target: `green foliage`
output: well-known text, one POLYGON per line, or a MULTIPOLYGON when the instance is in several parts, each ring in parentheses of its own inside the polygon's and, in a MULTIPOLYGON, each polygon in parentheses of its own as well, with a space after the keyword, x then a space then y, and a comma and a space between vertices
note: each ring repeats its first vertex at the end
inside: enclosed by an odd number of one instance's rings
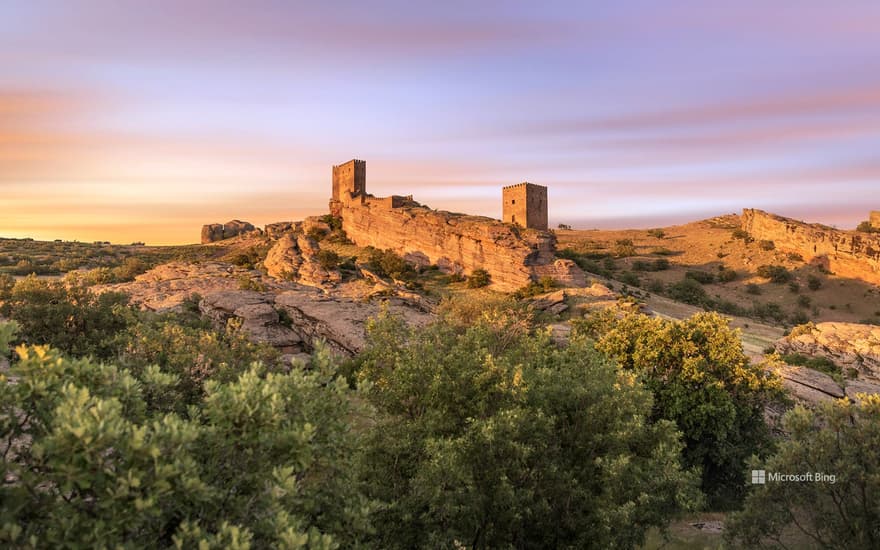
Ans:
POLYGON ((682 280, 668 286, 668 296, 674 300, 693 305, 704 305, 708 303, 709 297, 702 285, 692 278, 687 277, 682 280))
POLYGON ((659 239, 663 239, 666 235, 665 231, 661 229, 651 229, 647 231, 648 235, 659 239))
POLYGON ((775 244, 773 241, 769 240, 760 240, 758 243, 759 248, 762 250, 766 251, 770 251, 775 249, 775 244))
POLYGON ((748 232, 743 229, 736 229, 732 231, 731 236, 735 239, 742 240, 747 243, 749 243, 753 241, 752 237, 750 236, 748 232))
POLYGON ((774 321, 780 323, 784 321, 785 317, 785 313, 780 305, 774 302, 768 302, 764 303, 754 303, 752 308, 751 315, 760 319, 774 321))
POLYGON ((335 251, 327 249, 322 249, 317 252, 315 256, 320 266, 324 269, 329 271, 338 268, 340 261, 340 257, 335 251))
POLYGON ((745 292, 751 295, 762 295, 762 290, 758 284, 752 283, 748 283, 745 287, 745 292))
POLYGON ((97 295, 82 285, 66 285, 60 281, 41 280, 33 275, 17 281, 0 307, 0 316, 15 320, 20 326, 21 343, 29 344, 46 343, 75 356, 92 355, 99 358, 111 358, 114 351, 112 340, 115 335, 129 326, 133 320, 126 295, 112 292, 97 295))
POLYGON ((342 218, 331 214, 325 214, 318 219, 326 224, 330 227, 331 231, 342 231, 342 218))
POLYGON ((407 281, 414 279, 416 274, 415 270, 411 264, 407 262, 393 251, 389 249, 382 250, 371 248, 368 251, 368 264, 371 270, 382 276, 407 281))
POLYGON ((786 267, 777 265, 762 265, 756 271, 757 275, 761 277, 769 280, 774 283, 781 284, 787 283, 792 279, 792 275, 786 267))
POLYGON ((348 418, 353 414, 348 386, 336 378, 326 355, 318 354, 313 372, 265 373, 255 366, 228 383, 211 383, 188 419, 175 414, 151 414, 148 395, 162 393, 176 378, 154 367, 135 377, 129 371, 83 359, 69 360, 48 347, 19 347, 19 360, 9 368, 17 383, 11 385, 0 375, 0 436, 7 447, 2 456, 2 479, 16 481, 0 485, 0 545, 7 547, 67 548, 218 547, 240 548, 255 547, 313 548, 352 547, 368 533, 369 502, 355 489, 351 460, 357 440, 349 429, 348 418))
POLYGON ((617 278, 619 281, 627 285, 634 286, 639 286, 640 280, 638 276, 635 272, 631 271, 627 271, 620 274, 617 278))
POLYGON ((658 258, 653 262, 651 270, 654 271, 662 271, 670 269, 670 263, 668 259, 664 258, 658 258))
POLYGON ((716 276, 718 282, 721 283, 731 282, 737 279, 738 275, 736 271, 732 269, 727 269, 723 267, 719 270, 716 276))
POLYGON ((683 321, 673 321, 633 313, 618 319, 610 310, 574 322, 573 333, 596 339, 596 348, 616 361, 624 371, 637 373, 655 396, 653 418, 674 421, 683 433, 686 447, 683 454, 686 466, 702 468, 702 488, 717 506, 742 497, 741 474, 748 456, 766 451, 769 443, 769 432, 763 418, 765 405, 783 394, 779 380, 767 373, 762 365, 753 365, 743 350, 739 332, 730 328, 726 319, 717 313, 701 313, 683 321))
POLYGON ((0 273, 0 300, 8 298, 12 290, 15 285, 15 279, 11 275, 4 273, 0 273))
POLYGON ((797 305, 802 308, 808 309, 812 306, 812 301, 810 297, 805 295, 798 296, 797 305))
POLYGON ((20 328, 16 322, 12 321, 8 321, 0 323, 0 357, 6 356, 10 350, 10 345, 13 341, 20 328))
POLYGON ((802 254, 790 252, 792 253, 788 253, 786 257, 789 261, 796 262, 803 262, 804 260, 803 256, 801 255, 802 254))
POLYGON ((613 249, 613 253, 616 257, 620 258, 632 256, 636 255, 636 250, 632 239, 620 239, 615 242, 615 245, 613 249))
POLYGON ((880 230, 872 225, 870 221, 861 221, 857 227, 856 231, 868 233, 875 233, 880 232, 880 230))
POLYGON ((880 446, 880 396, 861 395, 856 403, 843 399, 823 403, 813 410, 799 406, 784 415, 783 426, 790 437, 781 441, 775 454, 764 460, 753 459, 750 468, 785 474, 820 473, 834 476, 834 481, 781 482, 768 479, 765 485, 752 485, 742 511, 731 516, 724 535, 732 542, 749 547, 778 542, 785 530, 795 530, 805 535, 815 547, 828 548, 867 549, 880 547, 880 460, 876 451, 880 446))
POLYGON ((703 271, 695 270, 690 270, 686 272, 685 277, 692 280, 696 281, 701 284, 710 284, 715 281, 715 277, 712 273, 703 271))
POLYGON ((692 475, 679 468, 677 435, 670 422, 647 422, 652 399, 631 374, 618 371, 594 352, 584 339, 576 339, 560 350, 545 332, 533 335, 523 326, 516 311, 493 310, 465 326, 447 319, 414 331, 388 315, 370 323, 367 347, 359 361, 358 379, 369 386, 368 399, 383 415, 366 440, 360 468, 369 496, 385 503, 375 517, 378 548, 489 548, 632 547, 642 543, 648 526, 663 526, 675 512, 695 502, 692 475))
POLYGON ((241 275, 238 277, 239 287, 240 290, 247 290, 259 292, 265 292, 267 289, 266 285, 260 280, 247 275, 241 275))
POLYGON ((533 281, 513 293, 514 297, 518 299, 523 299, 531 297, 551 291, 558 287, 558 283, 551 277, 540 277, 539 281, 533 281))
POLYGON ((475 269, 467 279, 467 287, 472 289, 486 287, 491 283, 491 278, 489 272, 483 269, 475 269))
POLYGON ((808 288, 813 291, 819 290, 822 286, 822 280, 818 277, 814 275, 810 275, 808 278, 808 288))

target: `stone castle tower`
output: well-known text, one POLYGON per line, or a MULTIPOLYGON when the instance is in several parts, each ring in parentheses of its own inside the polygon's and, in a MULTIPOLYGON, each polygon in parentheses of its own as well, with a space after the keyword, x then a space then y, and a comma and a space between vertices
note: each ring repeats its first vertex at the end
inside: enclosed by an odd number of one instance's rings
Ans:
POLYGON ((503 207, 503 213, 502 220, 506 223, 512 223, 523 227, 541 230, 548 230, 548 212, 547 187, 526 182, 519 184, 503 187, 502 193, 503 207))
POLYGON ((332 215, 337 216, 341 215, 341 208, 356 201, 362 203, 366 195, 366 164, 364 160, 353 159, 345 163, 332 166, 332 196, 330 200, 330 211, 332 215))
POLYGON ((880 229, 880 211, 871 211, 869 220, 872 227, 876 229, 880 229))

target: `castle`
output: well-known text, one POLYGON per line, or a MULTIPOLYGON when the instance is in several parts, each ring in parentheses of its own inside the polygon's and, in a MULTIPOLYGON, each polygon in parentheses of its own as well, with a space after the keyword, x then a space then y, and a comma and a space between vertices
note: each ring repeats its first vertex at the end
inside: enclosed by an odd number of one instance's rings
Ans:
POLYGON ((876 229, 880 230, 880 211, 871 211, 869 221, 872 227, 876 229))
POLYGON ((547 187, 525 183, 502 188, 503 222, 490 218, 434 210, 418 203, 410 196, 375 197, 366 191, 366 161, 355 159, 332 167, 332 195, 329 204, 331 214, 342 219, 342 228, 355 244, 393 250, 411 262, 423 266, 434 264, 444 271, 467 274, 481 268, 490 273, 493 287, 502 290, 514 290, 542 277, 551 277, 566 286, 584 286, 585 275, 572 261, 555 258, 556 238, 547 228, 547 187))

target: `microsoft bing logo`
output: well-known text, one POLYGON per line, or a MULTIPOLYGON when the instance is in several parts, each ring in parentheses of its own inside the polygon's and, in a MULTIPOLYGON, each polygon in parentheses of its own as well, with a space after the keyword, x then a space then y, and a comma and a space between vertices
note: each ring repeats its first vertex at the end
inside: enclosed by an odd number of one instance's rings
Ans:
POLYGON ((751 484, 766 484, 766 474, 765 470, 751 470, 751 484))

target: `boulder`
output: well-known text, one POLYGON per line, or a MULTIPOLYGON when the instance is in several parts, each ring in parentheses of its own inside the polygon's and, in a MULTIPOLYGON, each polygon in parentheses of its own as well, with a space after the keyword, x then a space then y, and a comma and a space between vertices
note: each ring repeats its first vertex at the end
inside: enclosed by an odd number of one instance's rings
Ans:
POLYGON ((814 325, 806 325, 776 342, 776 350, 784 354, 791 353, 814 357, 825 357, 841 368, 842 373, 847 374, 850 369, 855 370, 860 378, 871 379, 880 381, 880 326, 853 323, 827 322, 814 325))
POLYGON ((298 277, 300 268, 303 262, 295 237, 291 233, 287 233, 282 235, 274 245, 269 250, 263 263, 265 268, 270 276, 281 279, 295 280, 298 277))
POLYGON ((232 220, 223 224, 210 224, 202 226, 201 237, 201 243, 205 244, 235 237, 255 230, 256 229, 251 223, 239 220, 232 220))
POLYGON ((199 310, 219 328, 224 328, 230 319, 236 318, 241 320, 240 330, 246 334, 252 341, 269 344, 276 347, 287 349, 300 344, 302 340, 297 332, 281 323, 279 313, 275 308, 273 295, 252 291, 239 290, 215 293, 205 296, 199 304, 199 310))
POLYGON ((318 235, 323 236, 328 234, 331 232, 331 228, 329 224, 323 221, 319 217, 313 216, 305 218, 302 222, 302 231, 308 235, 318 235))
POLYGON ((299 282, 306 285, 322 287, 340 282, 342 277, 337 270, 329 270, 323 267, 317 259, 317 255, 320 250, 317 242, 307 235, 301 234, 297 236, 289 233, 282 236, 269 251, 263 264, 270 276, 299 282))
POLYGON ((301 226, 300 222, 278 222, 265 225, 264 230, 265 234, 271 239, 280 239, 284 234, 295 232, 301 226))

